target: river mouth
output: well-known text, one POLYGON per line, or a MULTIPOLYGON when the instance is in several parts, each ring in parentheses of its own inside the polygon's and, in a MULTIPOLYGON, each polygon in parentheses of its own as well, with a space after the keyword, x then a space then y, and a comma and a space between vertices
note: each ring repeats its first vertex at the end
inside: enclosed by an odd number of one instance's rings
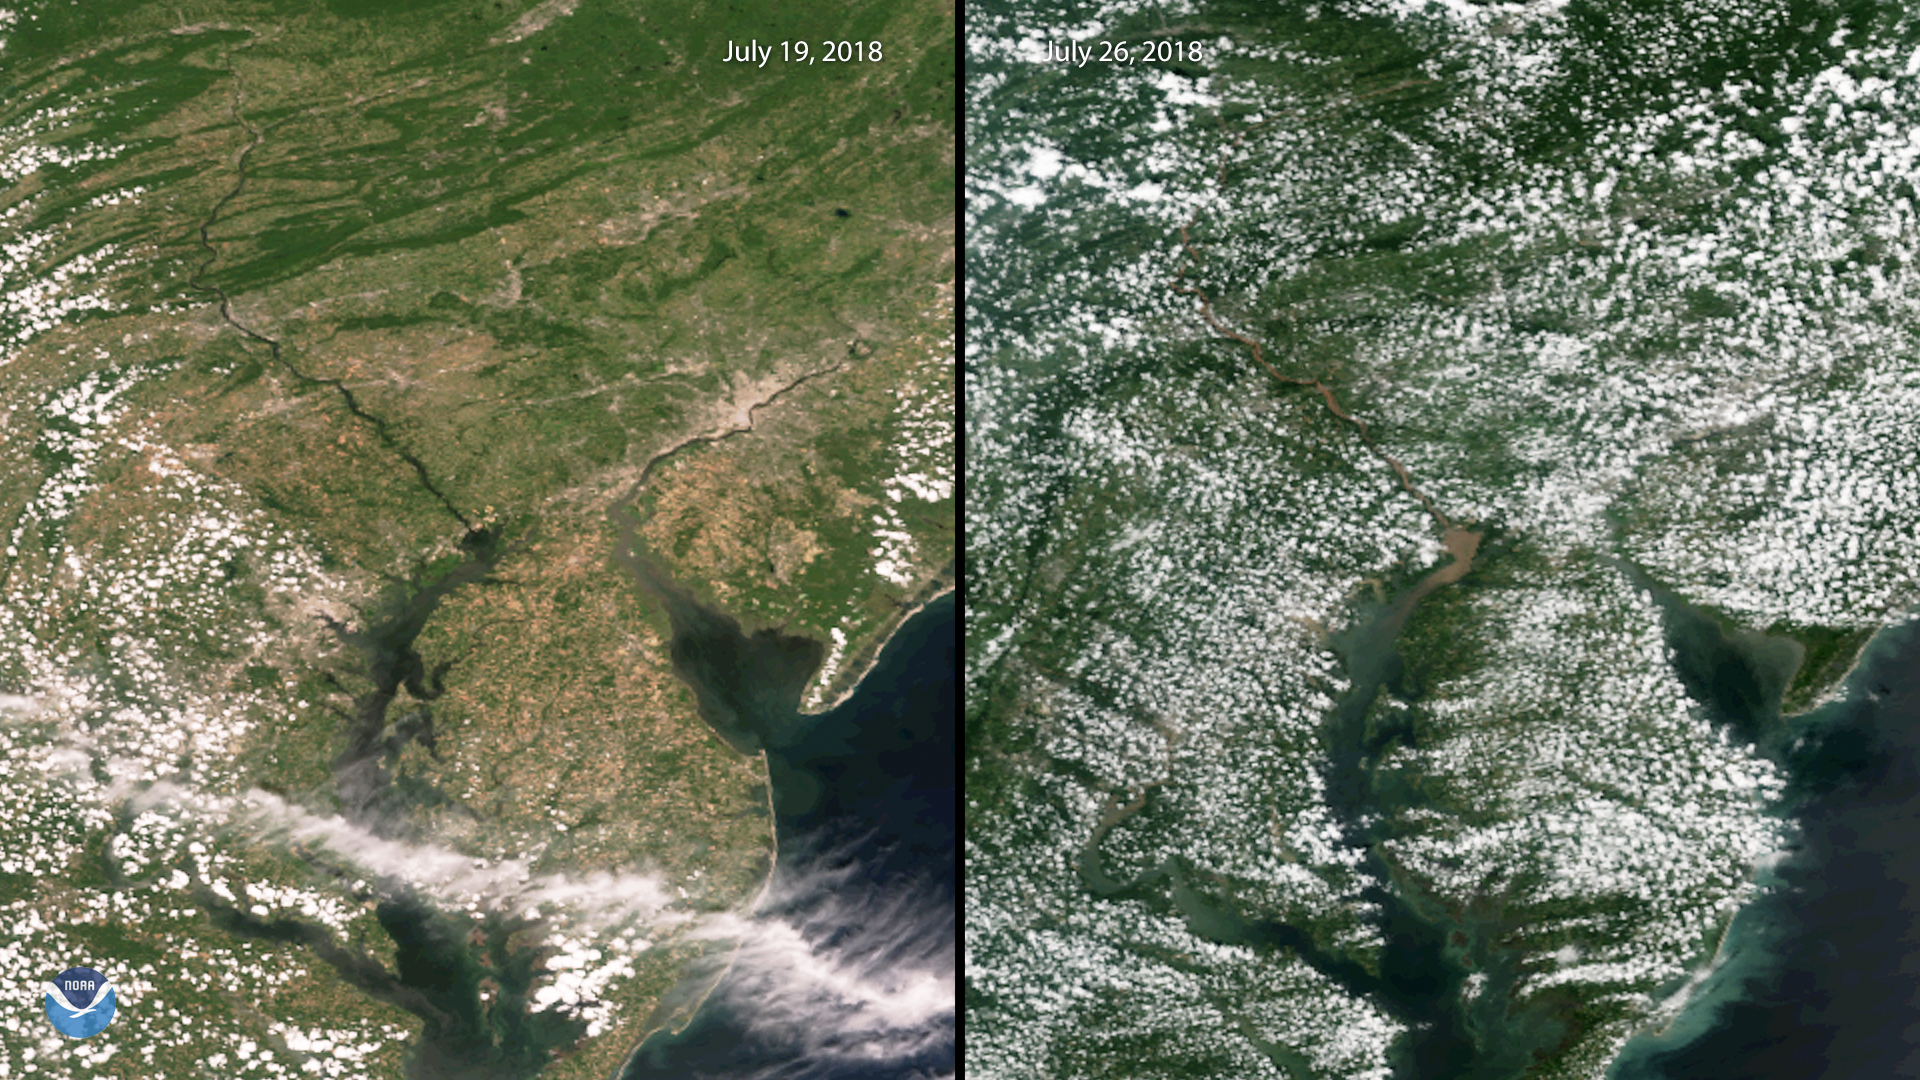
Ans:
POLYGON ((804 688, 826 655, 822 642, 765 627, 748 632, 729 614, 699 602, 691 592, 673 581, 644 555, 630 547, 620 553, 620 560, 648 595, 661 605, 671 623, 670 656, 675 675, 694 692, 702 720, 734 750, 748 755, 791 742, 800 726, 800 703, 804 688))
MULTIPOLYGON (((1443 546, 1450 560, 1424 575, 1399 594, 1371 610, 1345 630, 1327 636, 1326 643, 1340 658, 1353 687, 1338 706, 1344 712, 1358 711, 1364 714, 1381 688, 1393 684, 1403 664, 1396 646, 1419 602, 1438 590, 1461 581, 1475 566, 1484 533, 1450 525, 1443 537, 1443 546)), ((1334 744, 1345 741, 1336 736, 1334 744)))
MULTIPOLYGON (((577 1043, 587 1030, 586 1022, 528 1008, 530 991, 542 972, 544 923, 508 912, 485 909, 477 919, 445 913, 399 875, 348 871, 315 850, 304 855, 315 873, 337 879, 364 875, 377 922, 395 947, 396 971, 366 952, 340 945, 326 927, 292 917, 261 917, 203 887, 194 894, 218 926, 236 936, 303 945, 353 989, 418 1017, 423 1025, 405 1060, 408 1080, 523 1080, 545 1070, 556 1054, 577 1043)), ((497 535, 469 532, 459 562, 430 578, 399 583, 358 630, 329 621, 330 630, 361 660, 359 668, 338 673, 371 683, 370 688, 353 694, 338 677, 331 680, 338 694, 349 698, 330 772, 341 818, 376 838, 419 841, 414 812, 441 797, 430 789, 396 786, 392 769, 403 750, 415 742, 435 754, 433 704, 443 693, 452 662, 429 663, 414 645, 439 606, 457 591, 485 584, 507 549, 497 535)))
MULTIPOLYGON (((377 920, 395 946, 397 973, 335 947, 295 920, 261 920, 208 894, 204 899, 235 934, 304 943, 361 992, 406 1010, 424 1023, 406 1064, 409 1080, 519 1080, 536 1075, 587 1032, 586 1022, 527 1007, 545 956, 542 922, 492 911, 477 921, 451 917, 396 877, 374 881, 377 920)), ((462 561, 431 579, 396 588, 383 607, 358 630, 330 623, 339 640, 360 655, 361 669, 352 673, 372 683, 343 710, 342 748, 331 764, 343 818, 381 838, 412 839, 419 794, 393 784, 393 764, 411 742, 434 752, 433 706, 453 665, 423 657, 414 644, 439 606, 457 590, 484 585, 507 549, 499 536, 469 532, 462 561)), ((825 652, 820 642, 770 629, 747 631, 727 613, 702 603, 631 545, 617 552, 641 589, 661 606, 671 624, 670 657, 674 673, 693 690, 701 716, 716 735, 741 754, 778 753, 804 729, 798 710, 802 692, 825 652)), ((708 971, 670 994, 655 1017, 683 1015, 709 993, 717 976, 708 971)), ((791 790, 775 809, 787 813, 807 800, 791 790)))
MULTIPOLYGON (((1369 878, 1360 895, 1379 910, 1375 926, 1386 943, 1372 962, 1320 941, 1292 922, 1248 917, 1234 903, 1216 898, 1205 879, 1175 855, 1129 881, 1115 880, 1104 865, 1097 846, 1111 830, 1151 804, 1151 785, 1126 801, 1110 798, 1090 842, 1078 855, 1077 866, 1083 885, 1096 897, 1130 897, 1179 914, 1190 932, 1208 941, 1290 952, 1348 992, 1372 1000, 1409 1029, 1392 1051, 1393 1075, 1404 1080, 1520 1075, 1538 1052, 1549 1052, 1569 1038, 1560 1003, 1550 1000, 1511 1013, 1502 1002, 1519 971, 1497 945, 1508 929, 1497 912, 1461 911, 1426 898, 1381 850, 1395 810, 1416 799, 1377 768, 1387 741, 1373 715, 1381 691, 1417 699, 1397 643, 1422 600, 1467 578, 1480 564, 1483 531, 1449 525, 1442 541, 1449 558, 1391 598, 1367 608, 1351 626, 1325 639, 1347 672, 1351 684, 1324 721, 1321 734, 1326 797, 1349 846, 1364 853, 1359 867, 1369 878), (1470 975, 1486 979, 1482 994, 1464 993, 1470 975)), ((1280 1046, 1266 1046, 1269 1060, 1289 1075, 1302 1076, 1298 1059, 1280 1046)))
POLYGON ((1688 694, 1713 720, 1730 728, 1768 758, 1785 765, 1794 727, 1785 714, 1788 691, 1808 659, 1805 647, 1795 639, 1737 626, 1710 610, 1691 603, 1638 568, 1624 563, 1615 564, 1637 588, 1645 590, 1660 610, 1672 668, 1688 694))
POLYGON ((1635 1036, 1609 1066, 1610 1080, 1800 1080, 1807 1077, 1920 1077, 1920 1052, 1913 1041, 1912 1002, 1920 999, 1920 916, 1913 899, 1920 891, 1920 847, 1912 827, 1920 811, 1920 624, 1912 620, 1875 634, 1836 699, 1793 720, 1783 759, 1791 784, 1783 811, 1796 821, 1796 843, 1758 875, 1766 890, 1737 913, 1720 944, 1719 954, 1667 1027, 1635 1036))
POLYGON ((383 612, 363 629, 353 630, 328 621, 337 639, 360 654, 365 669, 358 673, 373 683, 372 689, 353 697, 342 733, 343 747, 332 763, 332 775, 343 818, 382 836, 404 837, 412 834, 410 798, 393 787, 391 768, 407 745, 415 743, 437 755, 431 703, 441 696, 453 661, 443 661, 431 668, 413 645, 441 603, 458 590, 485 581, 505 553, 498 538, 484 533, 463 545, 464 560, 429 583, 416 582, 391 596, 383 612), (388 715, 403 693, 416 705, 395 720, 388 715))
POLYGON ((1378 717, 1376 703, 1384 691, 1404 701, 1417 701, 1418 692, 1398 643, 1420 603, 1441 589, 1459 583, 1478 567, 1484 532, 1450 524, 1442 541, 1450 559, 1327 642, 1341 660, 1352 686, 1339 699, 1323 729, 1327 799, 1350 845, 1366 852, 1361 866, 1373 877, 1362 896, 1379 907, 1377 926, 1385 940, 1375 973, 1349 960, 1337 966, 1328 959, 1314 965, 1324 973, 1344 975, 1343 985, 1378 1002, 1410 1028, 1390 1054, 1395 1077, 1412 1080, 1519 1074, 1536 1051, 1549 1051, 1567 1037, 1549 1006, 1510 1012, 1500 1004, 1514 976, 1511 960, 1496 947, 1505 927, 1497 915, 1458 910, 1424 896, 1381 849, 1397 811, 1416 807, 1422 800, 1379 768, 1389 746, 1414 734, 1378 717), (1465 994, 1466 981, 1478 973, 1496 993, 1465 994))
MULTIPOLYGON (((952 985, 956 969, 955 789, 957 634, 955 597, 950 592, 904 622, 847 701, 825 713, 802 718, 786 713, 798 650, 752 651, 737 624, 710 609, 702 621, 689 620, 690 634, 736 638, 705 647, 721 656, 758 656, 779 689, 767 694, 739 694, 726 685, 695 687, 696 695, 779 708, 765 748, 776 813, 777 866, 729 967, 718 975, 688 980, 680 995, 701 997, 697 1010, 680 1028, 658 1030, 637 1046, 620 1075, 621 1080, 777 1075, 795 1080, 892 1080, 903 1075, 951 1073, 955 1066, 952 985), (894 1050, 876 1056, 876 1039, 894 1050), (944 1007, 935 987, 947 987, 944 1007)), ((696 676, 755 671, 751 666, 690 668, 696 676)), ((768 716, 736 714, 751 732, 768 716)))

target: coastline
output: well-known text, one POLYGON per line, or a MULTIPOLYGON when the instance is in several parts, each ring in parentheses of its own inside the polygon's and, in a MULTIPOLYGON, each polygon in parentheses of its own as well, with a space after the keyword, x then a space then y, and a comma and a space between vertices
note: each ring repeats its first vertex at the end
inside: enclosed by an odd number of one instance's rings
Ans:
MULTIPOLYGON (((1675 1026, 1699 1000, 1706 985, 1725 965, 1730 958, 1726 950, 1733 927, 1740 914, 1748 910, 1752 903, 1750 898, 1728 913, 1723 922, 1714 947, 1700 966, 1691 973, 1681 987, 1657 1005, 1657 1013, 1665 1013, 1664 1019, 1635 1028, 1632 1037, 1666 1038, 1675 1026)), ((1757 862, 1747 881, 1757 886, 1758 875, 1766 866, 1757 862)))
MULTIPOLYGON (((1730 912, 1713 948, 1683 986, 1661 1003, 1657 1017, 1635 1029, 1632 1039, 1672 1040, 1678 1033, 1675 1029, 1702 1001, 1710 981, 1735 958, 1727 950, 1737 920, 1754 909, 1756 904, 1775 898, 1761 878, 1801 852, 1778 849, 1757 861, 1745 879, 1754 890, 1748 899, 1730 912)), ((1882 661, 1890 639, 1920 629, 1920 610, 1909 609, 1897 620, 1882 624, 1856 651, 1845 671, 1800 711, 1780 714, 1783 721, 1805 723, 1813 716, 1837 704, 1877 697, 1857 684, 1868 665, 1882 661)), ((1784 804, 1773 809, 1784 820, 1798 824, 1806 804, 1784 804)), ((1631 1041, 1616 1052, 1614 1063, 1625 1060, 1631 1041)))
POLYGON ((1804 797, 1791 807, 1801 835, 1792 856, 1775 864, 1781 885, 1742 908, 1739 936, 1721 942, 1728 969, 1690 997, 1672 1023, 1621 1049, 1609 1074, 1619 1080, 1667 1080, 1704 1075, 1796 1080, 1810 1060, 1825 1063, 1826 1075, 1916 1075, 1910 1044, 1876 1012, 1882 1002, 1904 1000, 1917 982, 1912 958, 1917 916, 1904 902, 1920 879, 1909 825, 1920 805, 1912 779, 1920 754, 1920 622, 1910 613, 1878 631, 1845 681, 1836 706, 1817 711, 1807 731, 1813 745, 1801 759, 1804 797))
POLYGON ((1802 719, 1848 697, 1848 693, 1862 667, 1872 658, 1875 648, 1889 633, 1909 629, 1920 629, 1920 608, 1908 608, 1898 620, 1880 625, 1855 652, 1848 665, 1830 684, 1798 711, 1782 713, 1782 719, 1795 720, 1802 719))
MULTIPOLYGON (((728 1040, 744 1038, 737 1001, 723 994, 719 1006, 712 1001, 737 969, 754 930, 749 925, 731 945, 717 972, 694 985, 683 984, 686 996, 671 1006, 657 1007, 644 1026, 645 1034, 626 1054, 614 1078, 685 1075, 689 1060, 714 1055, 714 1032, 724 1033, 728 1040)), ((779 813, 773 812, 782 795, 774 786, 771 765, 775 752, 789 762, 788 751, 772 747, 758 752, 767 776, 766 790, 776 855, 754 897, 730 910, 752 920, 770 896, 776 873, 806 872, 809 864, 806 843, 813 825, 800 818, 787 819, 793 831, 784 833, 779 813), (783 864, 777 858, 782 843, 801 845, 789 848, 789 859, 783 864)), ((940 639, 917 634, 908 639, 901 638, 900 630, 952 591, 950 586, 924 589, 910 606, 902 605, 899 625, 892 625, 875 652, 888 654, 890 673, 897 655, 916 672, 921 668, 912 658, 939 655, 926 649, 929 642, 937 647, 940 639), (911 640, 915 650, 903 654, 886 643, 911 640)), ((898 689, 898 680, 889 673, 878 686, 866 677, 871 669, 855 682, 856 688, 884 693, 898 689)), ((900 815, 903 821, 914 815, 900 815)))
POLYGON ((947 566, 933 575, 911 598, 902 602, 874 636, 844 663, 824 688, 821 705, 814 707, 800 706, 797 714, 804 717, 820 716, 831 712, 851 698, 876 665, 887 646, 905 624, 927 607, 956 589, 955 565, 950 561, 947 566))
MULTIPOLYGON (((795 712, 800 717, 817 717, 835 709, 855 695, 901 629, 919 613, 955 589, 954 560, 935 572, 907 599, 900 602, 874 635, 826 685, 832 696, 819 710, 809 710, 796 701, 795 712)), ((681 1035, 700 1017, 702 1009, 735 968, 746 942, 744 937, 734 942, 724 962, 687 1005, 670 1006, 663 999, 643 1024, 644 1031, 621 1062, 615 1078, 629 1075, 654 1038, 663 1034, 669 1038, 681 1035)), ((734 909, 750 919, 766 898, 779 871, 779 830, 769 749, 757 749, 767 802, 770 856, 761 885, 741 908, 734 909)), ((627 544, 624 553, 617 546, 614 555, 645 583, 648 574, 636 561, 643 548, 632 521, 619 521, 613 509, 608 516, 619 528, 627 544)), ((747 625, 737 628, 744 633, 747 625)))
MULTIPOLYGON (((663 1032, 670 1036, 678 1036, 691 1025, 708 999, 732 971, 745 944, 742 939, 735 942, 726 960, 714 977, 701 991, 675 1026, 671 1015, 662 1022, 644 1031, 613 1076, 624 1077, 650 1041, 663 1032)), ((775 811, 770 762, 767 750, 758 751, 765 782, 766 801, 771 848, 767 871, 760 887, 742 909, 749 918, 765 899, 777 873, 779 852, 777 815, 775 811)))

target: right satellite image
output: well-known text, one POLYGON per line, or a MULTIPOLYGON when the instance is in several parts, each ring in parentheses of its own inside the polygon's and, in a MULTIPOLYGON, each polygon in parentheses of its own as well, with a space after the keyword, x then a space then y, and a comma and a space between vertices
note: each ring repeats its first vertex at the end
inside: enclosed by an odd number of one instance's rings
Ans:
POLYGON ((1524 3, 979 0, 967 23, 964 1014, 969 1070, 988 1080, 1271 1078, 1278 1080, 1799 1080, 1920 1076, 1920 83, 1920 15, 1893 3, 1600 0, 1524 3))

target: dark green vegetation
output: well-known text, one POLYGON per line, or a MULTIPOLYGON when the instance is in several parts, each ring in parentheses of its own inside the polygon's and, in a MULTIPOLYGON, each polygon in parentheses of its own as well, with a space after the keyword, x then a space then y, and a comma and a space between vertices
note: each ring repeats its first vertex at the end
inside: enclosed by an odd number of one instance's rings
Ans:
POLYGON ((1768 636, 1791 638, 1800 645, 1804 653, 1783 696, 1782 710, 1790 715, 1805 712, 1823 695, 1840 684, 1873 634, 1871 630, 1802 626, 1782 622, 1768 628, 1768 636))
POLYGON ((1597 1077, 1634 1031, 1667 1023, 1784 835, 1800 769, 1860 756, 1796 718, 1837 685, 1872 628, 1898 616, 1916 596, 1911 366, 1912 192, 1877 172, 1906 153, 1920 24, 1892 4, 1590 3, 1527 6, 1211 3, 1187 9, 1008 0, 977 6, 970 60, 969 665, 969 1018, 977 1069, 991 1076, 1130 1075, 1597 1077), (1448 519, 1486 533, 1474 573, 1423 600, 1401 633, 1370 634, 1390 600, 1436 565, 1435 530, 1349 428, 1330 422, 1308 379, 1321 381, 1448 519), (1199 44, 1205 60, 1128 66, 1043 59, 1068 41, 1199 44), (1394 962, 1432 979, 1387 985, 1394 962))

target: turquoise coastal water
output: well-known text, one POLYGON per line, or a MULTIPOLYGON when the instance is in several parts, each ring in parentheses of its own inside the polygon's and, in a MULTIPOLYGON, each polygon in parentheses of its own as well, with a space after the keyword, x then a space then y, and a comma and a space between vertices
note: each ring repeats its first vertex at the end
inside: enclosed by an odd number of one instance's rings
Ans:
POLYGON ((1613 1080, 1751 1080, 1920 1076, 1920 843, 1920 630, 1910 622, 1877 635, 1863 656, 1840 699, 1791 722, 1787 757, 1795 788, 1788 808, 1801 828, 1800 841, 1779 864, 1761 871, 1768 892, 1735 917, 1714 966, 1671 1026, 1630 1042, 1609 1071, 1613 1080))

